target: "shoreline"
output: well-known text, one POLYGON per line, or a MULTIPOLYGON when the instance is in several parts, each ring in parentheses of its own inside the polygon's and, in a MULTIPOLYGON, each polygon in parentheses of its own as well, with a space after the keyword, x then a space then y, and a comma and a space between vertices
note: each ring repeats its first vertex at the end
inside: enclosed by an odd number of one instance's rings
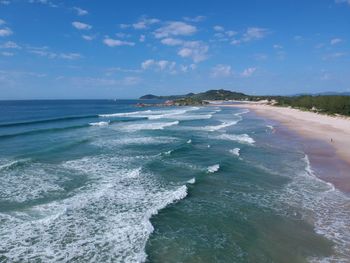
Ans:
POLYGON ((336 117, 318 114, 311 112, 306 112, 291 108, 279 107, 256 103, 243 103, 241 104, 214 104, 217 106, 234 107, 248 109, 263 117, 276 121, 301 137, 304 150, 309 157, 311 163, 318 177, 333 184, 336 188, 346 193, 350 193, 350 118, 344 117, 336 117))

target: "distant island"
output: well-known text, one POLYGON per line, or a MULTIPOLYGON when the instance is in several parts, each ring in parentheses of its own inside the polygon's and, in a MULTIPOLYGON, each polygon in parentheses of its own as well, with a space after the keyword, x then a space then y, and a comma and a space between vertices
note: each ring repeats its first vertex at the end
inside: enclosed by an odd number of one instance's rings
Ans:
MULTIPOLYGON (((162 106, 180 106, 203 105, 209 104, 210 101, 264 101, 268 104, 279 106, 291 107, 315 112, 334 115, 335 114, 350 116, 350 97, 348 93, 343 93, 339 94, 333 93, 327 93, 312 95, 307 94, 290 96, 261 96, 249 95, 239 92, 230 91, 230 90, 219 89, 217 90, 209 90, 205 92, 197 93, 190 93, 182 95, 159 96, 151 94, 144 95, 139 98, 141 100, 163 100, 165 101, 156 105, 162 106)), ((150 106, 155 104, 139 103, 139 106, 150 106)))

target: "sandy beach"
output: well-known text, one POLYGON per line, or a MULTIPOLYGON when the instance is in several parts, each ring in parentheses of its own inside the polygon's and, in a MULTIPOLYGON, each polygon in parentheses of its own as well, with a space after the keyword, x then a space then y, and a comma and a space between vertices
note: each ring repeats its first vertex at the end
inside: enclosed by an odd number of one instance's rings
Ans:
POLYGON ((281 123, 291 130, 302 136, 310 142, 305 144, 306 151, 310 155, 312 163, 321 168, 319 173, 324 173, 319 176, 332 183, 338 188, 346 192, 350 192, 350 118, 338 116, 336 117, 309 112, 299 110, 285 107, 272 106, 261 103, 244 103, 232 105, 223 105, 223 106, 244 108, 252 110, 259 115, 275 120, 281 123))

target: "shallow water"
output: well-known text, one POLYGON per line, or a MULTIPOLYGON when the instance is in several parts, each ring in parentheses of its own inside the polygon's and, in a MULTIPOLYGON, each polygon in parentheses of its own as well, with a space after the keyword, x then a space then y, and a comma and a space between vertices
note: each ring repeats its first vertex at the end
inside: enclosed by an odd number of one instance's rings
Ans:
POLYGON ((350 262, 350 198, 316 177, 299 141, 295 138, 288 140, 274 131, 273 124, 245 110, 213 107, 137 108, 133 106, 138 101, 29 101, 25 102, 0 102, 0 261, 9 262, 33 261, 38 262, 277 262, 350 262))

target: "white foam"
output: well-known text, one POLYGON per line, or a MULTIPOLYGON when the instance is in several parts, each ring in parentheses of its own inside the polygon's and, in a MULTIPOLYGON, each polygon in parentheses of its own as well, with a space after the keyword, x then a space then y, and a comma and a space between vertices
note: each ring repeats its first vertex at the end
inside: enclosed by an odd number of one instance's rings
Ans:
MULTIPOLYGON (((341 262, 346 263, 350 257, 350 197, 336 189, 332 184, 325 182, 317 177, 310 163, 307 154, 302 159, 304 165, 299 167, 299 165, 294 164, 290 167, 291 171, 284 174, 290 178, 290 182, 281 189, 272 191, 267 195, 249 195, 245 195, 246 200, 252 202, 257 203, 262 207, 267 207, 276 211, 284 216, 292 217, 297 216, 307 221, 314 226, 315 232, 334 242, 335 246, 333 248, 335 252, 332 256, 324 258, 309 258, 308 262, 341 262)), ((272 172, 270 174, 280 175, 272 172)))
POLYGON ((180 110, 175 110, 163 111, 153 112, 155 113, 149 116, 148 115, 148 119, 152 120, 153 119, 159 119, 168 118, 166 119, 173 118, 178 118, 185 117, 182 115, 189 111, 191 111, 194 109, 182 109, 180 110))
POLYGON ((250 112, 247 108, 246 110, 244 110, 240 112, 233 114, 236 116, 240 116, 246 114, 250 112))
POLYGON ((126 145, 140 145, 155 144, 153 145, 167 144, 175 142, 177 139, 173 137, 161 136, 147 136, 139 137, 133 136, 129 136, 127 137, 122 137, 117 139, 113 139, 107 140, 104 138, 96 140, 98 141, 93 141, 92 144, 100 147, 111 148, 118 147, 126 145))
POLYGON ((26 158, 24 159, 14 160, 8 161, 10 160, 1 160, 0 168, 0 172, 2 170, 10 169, 16 166, 27 162, 30 161, 30 158, 26 158))
POLYGON ((99 117, 107 118, 110 117, 126 117, 133 116, 137 115, 146 116, 145 114, 152 113, 152 111, 151 110, 147 110, 145 111, 140 111, 130 112, 120 113, 104 114, 100 114, 99 117))
POLYGON ((73 261, 86 262, 142 262, 146 261, 145 247, 147 240, 153 229, 149 219, 161 209, 172 203, 182 199, 187 196, 187 189, 185 185, 175 187, 163 186, 150 174, 143 172, 141 168, 127 168, 131 163, 114 156, 102 155, 104 156, 88 157, 63 163, 63 167, 86 175, 89 179, 88 183, 71 193, 67 198, 35 206, 22 211, 9 214, 0 213, 0 220, 2 224, 0 231, 1 238, 0 247, 3 256, 10 262, 18 262, 24 259, 47 262, 69 262, 73 261))
POLYGON ((274 126, 270 125, 267 125, 265 126, 271 130, 274 130, 274 126))
POLYGON ((148 118, 149 120, 164 119, 178 119, 180 120, 185 119, 183 120, 195 118, 201 119, 204 118, 209 118, 212 116, 189 116, 183 115, 188 112, 195 111, 201 108, 197 107, 186 107, 188 108, 184 108, 178 109, 180 108, 165 110, 153 110, 139 111, 122 113, 104 114, 99 115, 99 117, 129 117, 144 118, 148 118))
POLYGON ((213 173, 217 172, 220 168, 220 165, 219 164, 215 164, 215 165, 210 166, 207 168, 207 172, 209 173, 213 173))
POLYGON ((214 132, 212 131, 217 131, 224 128, 237 124, 240 121, 238 120, 234 120, 236 121, 232 121, 226 122, 227 121, 222 121, 221 124, 212 126, 206 126, 202 128, 204 130, 214 132))
POLYGON ((169 155, 174 151, 172 150, 168 150, 170 151, 167 151, 163 154, 167 155, 169 155))
POLYGON ((196 180, 197 179, 193 178, 189 180, 186 182, 189 184, 195 184, 196 180))
POLYGON ((236 156, 240 156, 240 148, 236 148, 229 150, 230 153, 236 156))
POLYGON ((242 134, 238 135, 234 134, 222 134, 216 137, 219 139, 226 140, 236 141, 240 143, 243 143, 253 145, 255 142, 256 141, 247 134, 242 134))
POLYGON ((212 118, 213 115, 211 114, 198 114, 196 115, 173 115, 165 117, 163 117, 169 119, 184 120, 197 120, 208 119, 212 118))
POLYGON ((133 124, 124 125, 120 127, 120 129, 125 131, 132 132, 142 130, 161 130, 167 127, 168 127, 180 124, 179 123, 179 121, 176 121, 172 122, 149 122, 133 124))
POLYGON ((11 202, 22 203, 39 199, 44 197, 49 193, 58 193, 64 190, 59 183, 61 178, 59 169, 48 164, 38 163, 31 163, 24 160, 18 160, 2 166, 0 173, 1 178, 0 191, 1 200, 11 202), (21 163, 26 166, 16 166, 21 163))
POLYGON ((110 122, 109 121, 105 122, 106 121, 100 121, 102 122, 97 122, 89 123, 89 125, 94 126, 105 126, 109 125, 110 122))
POLYGON ((192 140, 190 139, 185 143, 190 144, 192 143, 192 140))

